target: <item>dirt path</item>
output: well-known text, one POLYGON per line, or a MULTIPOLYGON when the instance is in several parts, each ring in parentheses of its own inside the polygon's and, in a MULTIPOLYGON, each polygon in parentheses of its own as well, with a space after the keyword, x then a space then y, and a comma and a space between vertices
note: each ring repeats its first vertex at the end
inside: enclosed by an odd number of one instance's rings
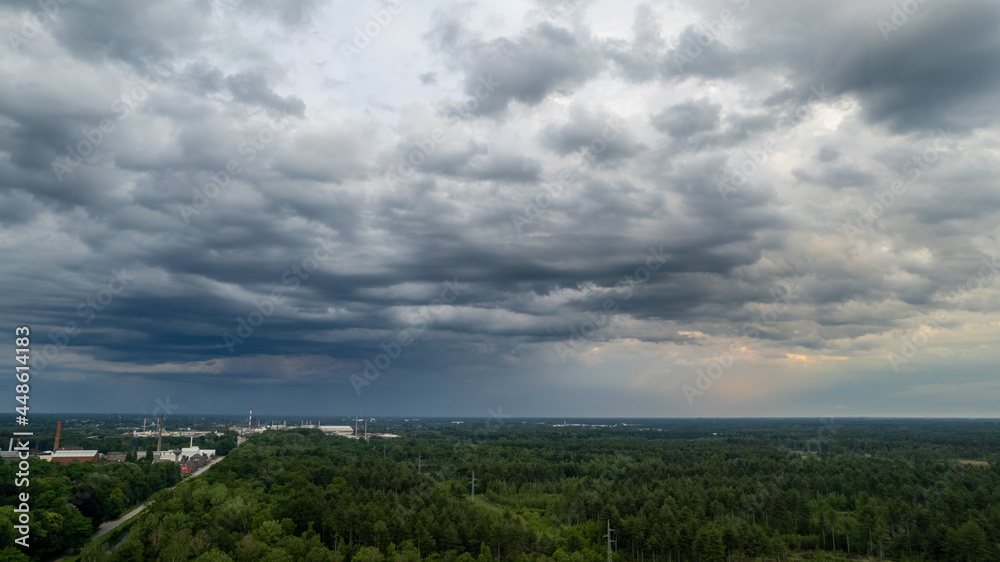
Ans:
MULTIPOLYGON (((145 509, 154 502, 150 501, 134 509, 115 521, 107 522, 101 525, 98 530, 92 538, 94 540, 104 535, 113 530, 145 509)), ((201 474, 213 465, 225 457, 215 457, 207 464, 191 474, 189 478, 182 481, 186 481, 201 474)))
MULTIPOLYGON (((150 501, 135 508, 120 518, 114 521, 103 523, 92 537, 91 541, 95 540, 110 532, 140 513, 154 502, 150 501)), ((207 464, 191 474, 189 478, 182 480, 182 483, 203 473, 217 462, 221 461, 224 457, 215 457, 207 464)), ((53 562, 59 562, 69 557, 71 555, 66 555, 53 562)), ((173 489, 175 486, 167 489, 173 489)))

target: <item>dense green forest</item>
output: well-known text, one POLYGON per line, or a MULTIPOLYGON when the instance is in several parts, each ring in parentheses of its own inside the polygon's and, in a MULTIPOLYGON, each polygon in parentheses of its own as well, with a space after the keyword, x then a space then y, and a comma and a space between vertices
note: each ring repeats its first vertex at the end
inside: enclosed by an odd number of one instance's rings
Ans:
MULTIPOLYGON (((154 463, 136 457, 136 451, 146 451, 149 460, 155 447, 155 440, 123 437, 119 428, 106 421, 85 426, 64 428, 60 445, 95 449, 102 453, 120 451, 128 453, 129 463, 76 463, 65 465, 34 459, 29 460, 30 484, 25 490, 15 486, 16 463, 0 464, 0 562, 29 560, 11 546, 16 535, 13 525, 18 492, 30 492, 32 559, 44 560, 51 554, 82 547, 101 523, 116 519, 128 509, 145 501, 155 492, 174 485, 182 479, 179 465, 168 463, 154 463)), ((221 435, 209 434, 195 439, 195 443, 204 448, 213 448, 223 456, 236 446, 236 432, 226 431, 221 435)), ((54 444, 55 418, 50 416, 35 430, 39 437, 32 444, 40 450, 51 449, 54 444)), ((187 446, 191 440, 181 437, 164 437, 163 448, 187 446)), ((19 429, 16 425, 3 426, 8 435, 19 429)))
POLYGON ((732 421, 724 423, 682 422, 611 427, 551 427, 546 424, 518 423, 413 428, 400 439, 351 440, 310 430, 270 431, 253 437, 201 477, 154 495, 155 503, 117 544, 87 547, 81 560, 318 561, 516 560, 599 561, 607 557, 606 528, 610 520, 616 560, 738 560, 743 559, 1000 560, 1000 426, 994 422, 833 422, 732 421), (475 500, 470 495, 475 472, 475 500))
POLYGON ((100 523, 116 519, 129 507, 142 502, 155 492, 176 484, 181 478, 179 466, 173 463, 153 463, 141 459, 137 462, 107 463, 73 463, 67 465, 32 459, 30 463, 30 484, 25 490, 14 486, 17 463, 6 463, 0 467, 0 544, 9 548, 0 551, 0 561, 25 559, 17 555, 12 546, 17 533, 14 529, 16 497, 18 492, 28 491, 30 495, 31 517, 31 559, 43 560, 49 555, 85 545, 100 523))

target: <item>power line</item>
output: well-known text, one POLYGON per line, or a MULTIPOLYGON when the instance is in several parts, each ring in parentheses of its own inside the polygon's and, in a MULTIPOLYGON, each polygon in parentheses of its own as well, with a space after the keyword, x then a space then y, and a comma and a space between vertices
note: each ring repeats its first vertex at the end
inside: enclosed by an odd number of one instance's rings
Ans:
POLYGON ((612 562, 613 545, 616 546, 616 535, 615 530, 610 527, 610 518, 607 521, 607 534, 603 537, 607 537, 607 562, 612 562))

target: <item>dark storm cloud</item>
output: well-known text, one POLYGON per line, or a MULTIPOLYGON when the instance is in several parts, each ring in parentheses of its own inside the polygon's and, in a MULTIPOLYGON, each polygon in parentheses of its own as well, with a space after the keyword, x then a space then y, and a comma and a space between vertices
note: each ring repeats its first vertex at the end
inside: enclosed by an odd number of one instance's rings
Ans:
POLYGON ((78 57, 97 62, 105 58, 119 60, 138 68, 154 63, 162 63, 191 48, 205 28, 204 21, 210 14, 210 5, 206 2, 187 2, 173 3, 151 2, 136 3, 125 0, 114 0, 106 2, 69 2, 53 24, 53 35, 66 51, 78 57))
POLYGON ((188 65, 180 74, 179 82, 183 83, 186 87, 200 95, 208 94, 220 91, 226 84, 227 80, 220 69, 202 62, 196 62, 188 65))
POLYGON ((256 105, 273 110, 277 114, 284 114, 302 116, 305 109, 305 104, 301 99, 293 95, 282 98, 269 88, 263 75, 248 73, 241 73, 226 78, 227 85, 236 100, 249 104, 256 105))
POLYGON ((512 156, 495 156, 486 158, 480 163, 470 168, 467 173, 468 177, 477 179, 510 182, 533 182, 538 180, 541 171, 541 167, 538 161, 531 158, 511 155, 512 156))
POLYGON ((645 82, 656 77, 666 43, 661 36, 660 28, 655 19, 655 15, 652 9, 647 4, 642 4, 636 7, 634 21, 632 27, 633 37, 631 42, 620 40, 609 40, 605 47, 608 56, 621 70, 624 76, 629 80, 635 82, 645 82))
POLYGON ((276 17, 284 24, 288 26, 297 26, 308 23, 319 5, 316 0, 212 0, 214 4, 218 6, 223 10, 237 10, 244 9, 268 18, 276 17))
POLYGON ((721 105, 712 103, 707 100, 695 100, 690 102, 672 106, 653 116, 651 120, 654 127, 675 137, 686 137, 698 132, 714 130, 719 124, 721 105))
POLYGON ((951 125, 965 129, 991 125, 995 118, 989 110, 1000 98, 997 87, 1000 83, 1000 12, 993 1, 926 5, 927 12, 909 22, 895 34, 890 34, 881 48, 857 52, 854 46, 847 62, 834 68, 828 61, 833 83, 841 84, 842 91, 854 92, 862 99, 869 119, 874 123, 883 123, 900 132, 951 125))
POLYGON ((710 38, 701 27, 689 26, 676 38, 660 62, 660 71, 663 77, 670 80, 679 81, 689 78, 718 79, 733 77, 742 71, 747 62, 742 52, 732 49, 715 38, 710 38))
POLYGON ((480 100, 473 113, 498 117, 506 111, 510 102, 515 100, 530 106, 536 105, 552 92, 569 93, 596 75, 602 68, 604 60, 590 37, 578 31, 572 31, 546 23, 541 23, 513 38, 503 37, 484 42, 464 28, 461 21, 450 15, 439 14, 434 29, 427 35, 433 46, 464 72, 464 93, 471 99, 480 100), (489 97, 482 96, 484 85, 494 82, 498 84, 489 97))
MULTIPOLYGON (((893 6, 871 5, 864 10, 852 12, 853 6, 804 5, 783 0, 755 4, 735 14, 740 24, 728 28, 746 46, 738 49, 712 43, 685 68, 687 73, 707 78, 726 78, 768 67, 791 71, 797 84, 814 85, 825 84, 839 95, 855 95, 862 102, 868 121, 902 132, 952 125, 963 130, 993 123, 988 107, 996 103, 1000 70, 1000 11, 994 1, 985 1, 920 4, 916 14, 896 19, 896 31, 880 32, 880 22, 892 24, 893 6), (775 18, 791 21, 794 25, 774 27, 775 18)), ((731 6, 722 1, 703 4, 704 17, 710 19, 731 6)), ((697 29, 691 27, 681 35, 681 42, 696 40, 697 29)), ((666 65, 666 76, 684 76, 666 65)))
POLYGON ((816 158, 818 161, 826 163, 836 161, 840 155, 840 151, 836 147, 827 145, 822 147, 817 151, 816 158))
POLYGON ((667 153, 675 153, 725 150, 743 145, 749 141, 764 137, 776 129, 781 121, 781 110, 774 110, 746 114, 734 113, 721 118, 716 112, 719 104, 679 103, 677 114, 668 109, 652 115, 650 121, 653 126, 669 136, 661 143, 667 153), (666 127, 672 128, 679 134, 673 135, 666 127))
POLYGON ((235 2, 131 5, 74 0, 23 55, 0 88, 0 245, 4 312, 33 323, 45 339, 73 320, 83 327, 45 368, 48 377, 230 385, 299 382, 315 394, 355 395, 347 379, 420 316, 428 321, 418 340, 367 392, 396 411, 469 381, 468 397, 507 377, 547 377, 566 368, 553 349, 611 299, 617 310, 591 337, 594 356, 574 355, 573 376, 630 379, 621 357, 669 366, 680 377, 775 302, 777 286, 796 286, 794 305, 748 340, 763 355, 845 355, 862 362, 920 317, 940 308, 958 317, 997 308, 989 284, 959 305, 952 293, 983 269, 983 256, 997 250, 996 213, 1000 200, 987 129, 996 124, 997 6, 981 2, 922 5, 920 13, 884 38, 877 23, 892 12, 867 3, 707 2, 683 7, 641 5, 621 22, 596 22, 604 6, 548 2, 512 16, 506 6, 404 6, 400 19, 374 37, 364 66, 318 69, 299 50, 316 37, 337 45, 326 29, 340 20, 315 2, 235 2), (114 112, 113 104, 153 67, 167 70, 84 161, 58 181, 51 164, 114 112), (952 137, 925 169, 906 166, 935 147, 935 128, 951 124, 952 137), (244 342, 230 349, 223 337, 263 310, 270 311, 244 342), (877 202, 880 216, 849 238, 843 225, 877 202), (135 278, 103 305, 105 287, 123 269, 135 278), (723 199, 718 186, 744 169, 746 181, 723 199), (449 305, 438 303, 447 281, 459 289, 449 305), (885 194, 897 177, 908 182, 891 200, 885 194), (280 47, 255 38, 285 33, 280 47), (181 206, 198 207, 185 221, 181 206))
POLYGON ((810 170, 796 169, 792 171, 792 175, 802 181, 834 188, 859 187, 866 187, 876 184, 876 177, 869 173, 846 166, 827 166, 817 170, 810 170))
POLYGON ((564 156, 578 152, 582 154, 589 150, 594 154, 593 161, 606 166, 614 166, 617 161, 633 157, 647 148, 623 132, 619 118, 610 112, 599 108, 595 109, 575 105, 570 108, 569 118, 565 123, 548 125, 542 132, 542 143, 556 153, 564 156))

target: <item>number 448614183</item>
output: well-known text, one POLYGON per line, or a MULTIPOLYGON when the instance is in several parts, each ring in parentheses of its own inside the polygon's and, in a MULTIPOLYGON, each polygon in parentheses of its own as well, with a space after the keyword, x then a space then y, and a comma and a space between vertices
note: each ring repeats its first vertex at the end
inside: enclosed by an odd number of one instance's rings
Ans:
POLYGON ((20 364, 16 366, 16 377, 18 382, 23 384, 18 384, 15 389, 17 393, 16 400, 20 405, 15 408, 16 412, 25 418, 29 409, 28 405, 29 395, 29 384, 27 384, 30 378, 29 370, 30 342, 30 329, 26 326, 21 326, 16 328, 15 335, 16 352, 15 359, 20 364))

